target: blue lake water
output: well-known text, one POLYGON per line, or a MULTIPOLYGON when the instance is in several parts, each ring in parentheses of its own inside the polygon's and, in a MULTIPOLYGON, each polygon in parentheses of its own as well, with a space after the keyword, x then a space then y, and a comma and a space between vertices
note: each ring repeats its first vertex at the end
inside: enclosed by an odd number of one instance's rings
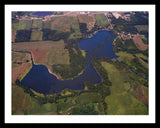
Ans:
POLYGON ((114 39, 115 35, 111 32, 106 30, 102 30, 94 34, 92 38, 88 38, 80 40, 79 43, 79 48, 82 50, 86 50, 86 55, 87 63, 85 68, 82 74, 78 76, 71 80, 58 80, 54 75, 50 74, 46 66, 42 65, 35 65, 32 60, 32 67, 28 74, 22 79, 21 84, 22 86, 26 86, 40 93, 47 94, 59 93, 66 88, 68 88, 74 90, 83 90, 85 86, 84 83, 86 81, 91 83, 94 84, 101 82, 101 78, 93 67, 91 63, 91 60, 98 57, 104 57, 113 58, 117 59, 118 57, 114 52, 112 48, 112 43, 114 39))
POLYGON ((39 12, 34 12, 31 14, 39 17, 50 15, 54 13, 53 11, 37 11, 39 12))
POLYGON ((126 13, 123 14, 125 15, 130 15, 131 13, 130 12, 126 12, 126 13))

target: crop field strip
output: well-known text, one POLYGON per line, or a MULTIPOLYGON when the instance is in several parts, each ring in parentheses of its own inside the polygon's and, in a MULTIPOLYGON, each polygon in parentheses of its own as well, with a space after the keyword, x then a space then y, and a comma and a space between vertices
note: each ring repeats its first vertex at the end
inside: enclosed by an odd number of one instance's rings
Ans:
POLYGON ((107 17, 103 14, 95 14, 96 22, 96 23, 98 26, 102 26, 109 25, 109 23, 107 17))
MULTIPOLYGON (((71 32, 71 28, 74 32, 70 35, 71 40, 73 38, 79 38, 81 37, 81 33, 80 32, 78 19, 77 17, 69 16, 64 16, 62 17, 57 17, 51 18, 51 21, 42 21, 41 19, 27 20, 19 20, 18 24, 17 22, 12 24, 12 42, 15 42, 16 37, 19 38, 15 35, 17 35, 17 31, 21 30, 25 31, 26 30, 30 31, 31 34, 30 35, 28 41, 40 41, 42 40, 43 32, 40 30, 45 29, 57 30, 63 32, 71 32)), ((19 40, 18 42, 20 42, 19 40)), ((23 39, 22 40, 23 42, 23 39)))
POLYGON ((64 41, 62 40, 59 41, 46 41, 30 42, 14 43, 12 45, 12 50, 15 51, 27 51, 31 52, 34 51, 33 54, 33 56, 37 58, 36 60, 38 60, 34 62, 37 63, 41 63, 42 61, 41 59, 37 59, 42 57, 39 55, 41 54, 37 54, 37 52, 41 53, 41 52, 46 54, 46 61, 42 63, 44 63, 48 65, 53 65, 54 63, 61 64, 69 64, 69 54, 67 49, 64 49, 64 41))

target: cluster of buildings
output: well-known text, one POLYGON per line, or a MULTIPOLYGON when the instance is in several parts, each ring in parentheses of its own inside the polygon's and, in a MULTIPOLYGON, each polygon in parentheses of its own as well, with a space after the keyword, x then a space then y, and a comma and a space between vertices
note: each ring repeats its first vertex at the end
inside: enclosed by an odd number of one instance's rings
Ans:
POLYGON ((114 11, 116 12, 112 12, 112 15, 117 19, 121 17, 121 18, 126 20, 129 21, 130 19, 130 17, 133 12, 130 11, 128 12, 117 11, 119 12, 114 11))
POLYGON ((122 33, 117 32, 117 36, 118 34, 117 38, 125 40, 129 39, 133 39, 134 37, 139 36, 138 32, 137 34, 133 34, 129 33, 127 34, 124 32, 120 32, 122 33))

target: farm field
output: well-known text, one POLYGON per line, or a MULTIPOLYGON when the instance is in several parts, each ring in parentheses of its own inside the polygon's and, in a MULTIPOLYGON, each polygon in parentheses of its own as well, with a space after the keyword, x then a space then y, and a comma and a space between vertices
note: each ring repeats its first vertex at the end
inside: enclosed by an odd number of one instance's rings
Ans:
POLYGON ((32 28, 42 28, 42 20, 41 19, 37 19, 32 21, 33 23, 32 24, 32 28))
POLYGON ((51 28, 52 30, 56 30, 64 32, 71 32, 72 29, 73 32, 70 36, 71 40, 73 38, 79 38, 81 37, 81 33, 80 32, 78 18, 73 16, 64 16, 60 17, 53 17, 51 21, 51 28))
POLYGON ((20 20, 18 24, 18 30, 29 30, 32 26, 32 21, 30 20, 20 20))
POLYGON ((64 44, 63 40, 59 40, 61 41, 49 41, 33 42, 28 42, 18 43, 14 43, 12 46, 12 50, 15 51, 28 51, 33 53, 33 57, 35 61, 33 61, 37 64, 41 64, 39 63, 46 64, 51 64, 53 65, 55 63, 60 64, 64 63, 62 64, 68 64, 69 62, 69 55, 67 50, 65 49, 64 48, 64 44), (51 56, 53 56, 58 56, 55 58, 51 56), (55 61, 56 58, 56 63, 55 61), (44 59, 45 58, 47 59, 44 59))
POLYGON ((107 112, 109 115, 127 115, 125 114, 132 115, 141 114, 143 115, 148 114, 148 109, 145 104, 144 104, 133 96, 131 92, 128 92, 128 85, 124 83, 124 78, 127 77, 126 74, 123 73, 123 75, 113 65, 106 62, 102 62, 102 66, 106 69, 109 75, 109 79, 110 79, 112 83, 111 90, 111 95, 107 96, 105 99, 106 103, 108 103, 108 107, 107 112))
POLYGON ((16 21, 16 23, 12 23, 12 42, 16 42, 15 41, 17 30, 30 30, 30 29, 32 26, 32 21, 30 20, 19 20, 18 24, 16 21))
POLYGON ((148 28, 149 30, 148 25, 135 25, 136 29, 137 27, 138 32, 144 31, 148 32, 148 28))
POLYGON ((61 30, 67 32, 65 31, 70 31, 70 27, 71 27, 75 30, 78 30, 79 28, 78 19, 75 17, 68 16, 64 16, 62 17, 53 17, 51 23, 51 29, 56 30, 61 30))
POLYGON ((130 61, 136 57, 138 57, 141 64, 147 68, 148 68, 148 63, 144 62, 141 58, 142 58, 148 61, 148 57, 140 53, 134 54, 135 55, 125 52, 117 52, 116 54, 121 57, 118 58, 118 60, 124 62, 129 65, 131 65, 130 61))
POLYGON ((12 52, 12 83, 15 83, 16 80, 19 79, 21 80, 31 68, 32 66, 30 62, 30 54, 26 53, 12 52))
POLYGON ((50 29, 51 27, 51 21, 43 21, 42 26, 43 29, 50 29))
POLYGON ((109 23, 107 17, 103 14, 95 14, 96 22, 96 23, 98 26, 102 26, 109 25, 109 23))
POLYGON ((83 15, 79 15, 77 16, 80 23, 86 23, 87 25, 88 30, 90 30, 94 27, 95 21, 96 23, 94 15, 92 16, 83 15))
POLYGON ((32 29, 30 41, 41 41, 42 40, 43 32, 38 29, 32 29))
POLYGON ((56 115, 57 114, 56 111, 57 107, 56 104, 52 103, 53 104, 49 103, 42 105, 40 105, 37 100, 36 100, 28 94, 24 92, 25 90, 25 89, 20 87, 16 85, 12 85, 12 114, 15 115, 29 115, 27 114, 33 115, 31 114, 38 115, 54 115, 52 114, 56 115))
POLYGON ((134 42, 138 49, 143 51, 147 49, 148 47, 148 45, 143 43, 143 42, 139 36, 135 36, 133 39, 134 42))

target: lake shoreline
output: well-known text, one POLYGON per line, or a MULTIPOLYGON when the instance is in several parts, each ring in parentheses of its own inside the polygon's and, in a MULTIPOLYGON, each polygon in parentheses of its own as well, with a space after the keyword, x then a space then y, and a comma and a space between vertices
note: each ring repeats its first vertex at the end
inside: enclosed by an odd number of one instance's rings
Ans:
POLYGON ((92 62, 91 64, 92 59, 102 57, 116 58, 117 57, 114 52, 112 48, 113 39, 114 37, 110 34, 113 34, 109 31, 107 30, 103 30, 95 33, 92 38, 88 38, 80 40, 79 43, 79 48, 82 50, 88 51, 85 54, 85 58, 87 59, 87 63, 85 68, 80 73, 73 77, 69 79, 65 79, 65 80, 58 74, 54 73, 52 66, 53 65, 48 65, 45 63, 38 64, 35 62, 36 56, 35 57, 32 50, 31 53, 32 68, 29 73, 25 77, 22 81, 22 85, 31 87, 31 88, 37 92, 45 94, 49 93, 52 91, 53 94, 58 92, 59 93, 66 88, 74 90, 80 90, 84 89, 85 85, 84 83, 85 81, 89 82, 93 84, 96 84, 103 81, 102 77, 96 69, 96 68, 92 66, 92 62), (110 40, 106 41, 106 37, 111 38, 110 40), (109 43, 111 44, 109 45, 105 45, 109 43), (106 47, 101 47, 103 45, 106 47))

